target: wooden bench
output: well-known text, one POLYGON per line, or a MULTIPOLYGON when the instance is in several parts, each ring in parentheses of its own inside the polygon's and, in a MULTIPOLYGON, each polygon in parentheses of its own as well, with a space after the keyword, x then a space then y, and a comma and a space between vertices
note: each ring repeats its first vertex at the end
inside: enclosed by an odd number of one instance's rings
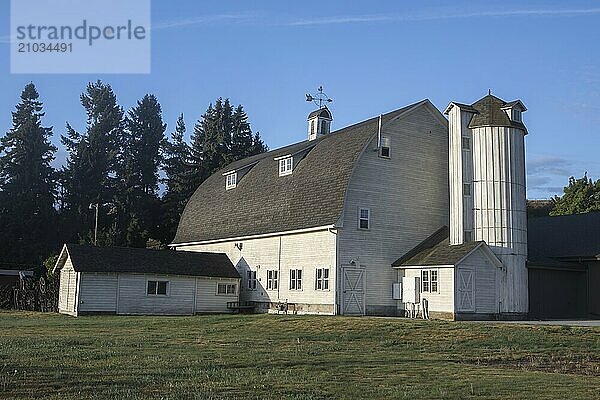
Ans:
POLYGON ((236 313, 249 312, 253 312, 255 308, 255 306, 254 302, 245 302, 235 301, 233 302, 227 302, 227 309, 234 311, 236 313))

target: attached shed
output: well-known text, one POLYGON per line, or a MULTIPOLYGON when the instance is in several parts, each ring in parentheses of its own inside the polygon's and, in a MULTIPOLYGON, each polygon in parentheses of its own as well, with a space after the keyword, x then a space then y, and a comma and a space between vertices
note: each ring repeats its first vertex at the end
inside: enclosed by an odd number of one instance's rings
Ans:
POLYGON ((115 247, 98 247, 82 245, 65 244, 54 269, 60 273, 59 312, 71 315, 106 313, 115 314, 188 315, 198 313, 211 313, 228 312, 227 303, 239 301, 239 288, 240 276, 226 254, 142 249, 115 247))
POLYGON ((490 319, 499 314, 499 304, 498 297, 503 269, 502 263, 485 243, 481 241, 469 242, 458 245, 449 245, 448 227, 443 227, 391 265, 398 270, 398 280, 400 284, 400 300, 404 309, 412 303, 420 303, 423 299, 427 299, 430 316, 438 318, 451 319, 490 319))
POLYGON ((528 219, 528 257, 530 313, 533 317, 546 319, 583 318, 600 318, 600 246, 600 211, 580 214, 532 218, 528 219))

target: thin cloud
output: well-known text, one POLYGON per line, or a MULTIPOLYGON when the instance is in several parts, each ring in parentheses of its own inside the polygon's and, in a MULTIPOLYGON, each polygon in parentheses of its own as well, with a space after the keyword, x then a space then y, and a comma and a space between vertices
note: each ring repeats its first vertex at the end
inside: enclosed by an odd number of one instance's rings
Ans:
POLYGON ((471 12, 451 14, 445 13, 413 15, 389 14, 381 14, 337 16, 299 20, 290 22, 284 25, 293 26, 321 25, 334 24, 365 23, 372 22, 410 22, 427 21, 451 19, 461 19, 491 17, 510 17, 533 16, 574 16, 600 14, 600 8, 581 8, 579 9, 539 9, 471 12))
POLYGON ((176 28, 195 25, 201 25, 214 23, 243 22, 253 21, 257 16, 248 14, 222 14, 220 15, 212 15, 179 19, 169 20, 157 23, 152 25, 152 30, 158 30, 176 28))
POLYGON ((566 176, 568 177, 571 172, 572 162, 562 157, 549 155, 537 157, 527 162, 527 171, 529 175, 545 176, 551 175, 560 176, 566 176))

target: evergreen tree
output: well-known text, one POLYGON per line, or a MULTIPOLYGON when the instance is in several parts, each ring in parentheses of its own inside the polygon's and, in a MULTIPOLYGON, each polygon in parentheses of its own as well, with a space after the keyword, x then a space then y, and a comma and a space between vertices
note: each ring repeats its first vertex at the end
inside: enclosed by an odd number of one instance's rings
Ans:
POLYGON ((194 189, 189 183, 191 150, 184 137, 186 129, 183 113, 177 119, 175 131, 171 135, 171 141, 166 141, 163 148, 164 156, 164 170, 166 175, 165 184, 165 192, 163 197, 162 220, 162 235, 160 238, 163 243, 170 243, 174 237, 181 214, 189 197, 194 189))
POLYGON ((564 187, 564 193, 562 197, 554 196, 554 208, 549 215, 565 215, 589 212, 594 211, 600 211, 600 179, 594 182, 593 179, 587 177, 587 172, 582 178, 576 179, 570 176, 568 186, 564 187))
POLYGON ((39 99, 39 95, 33 83, 29 83, 22 91, 20 101, 12 115, 13 128, 0 140, 0 251, 4 262, 27 263, 41 262, 47 257, 56 240, 55 223, 56 173, 51 165, 56 149, 50 142, 52 127, 42 127, 43 104, 39 99))
POLYGON ((160 150, 165 140, 164 133, 167 126, 163 123, 161 106, 154 95, 145 95, 129 113, 126 122, 127 129, 123 136, 122 151, 120 155, 121 167, 117 171, 117 178, 122 186, 116 195, 115 202, 119 204, 121 213, 120 221, 125 223, 122 230, 125 234, 124 239, 124 245, 139 247, 145 247, 147 240, 158 231, 158 211, 159 206, 158 189, 159 167, 162 163, 162 154, 160 150))
MULTIPOLYGON (((81 103, 85 110, 87 121, 85 133, 78 133, 67 123, 67 134, 62 136, 61 140, 69 154, 66 165, 62 171, 62 200, 65 220, 64 227, 71 227, 72 233, 66 240, 90 241, 94 227, 94 214, 89 208, 91 203, 110 204, 113 199, 116 189, 115 175, 119 166, 118 151, 123 146, 123 131, 124 127, 123 112, 110 85, 98 81, 88 84, 85 92, 81 95, 81 103)), ((110 221, 103 220, 99 227, 99 238, 112 243, 106 236, 110 230, 110 221)))

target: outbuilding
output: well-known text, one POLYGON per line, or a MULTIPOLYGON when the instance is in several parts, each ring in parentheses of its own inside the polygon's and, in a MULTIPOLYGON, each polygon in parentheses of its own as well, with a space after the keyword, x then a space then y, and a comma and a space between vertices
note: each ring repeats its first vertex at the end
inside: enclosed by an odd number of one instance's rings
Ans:
POLYGON ((221 253, 211 253, 142 249, 119 247, 98 247, 85 245, 65 244, 53 271, 60 272, 59 312, 76 316, 84 314, 137 314, 160 315, 189 315, 197 313, 210 313, 229 312, 228 303, 238 302, 240 276, 228 257, 221 253))
POLYGON ((457 320, 484 319, 496 319, 501 309, 500 299, 503 265, 486 243, 482 241, 476 241, 450 246, 448 228, 444 226, 391 265, 398 271, 398 284, 394 291, 394 296, 403 302, 405 310, 411 310, 411 306, 416 307, 415 312, 422 312, 421 308, 426 302, 430 317, 457 320))

